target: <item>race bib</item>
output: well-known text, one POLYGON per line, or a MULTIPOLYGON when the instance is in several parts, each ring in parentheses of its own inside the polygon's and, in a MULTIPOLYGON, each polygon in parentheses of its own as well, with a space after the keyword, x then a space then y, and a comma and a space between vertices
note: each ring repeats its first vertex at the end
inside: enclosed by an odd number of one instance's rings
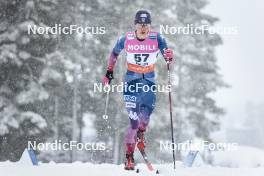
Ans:
POLYGON ((144 41, 140 41, 135 37, 135 33, 133 32, 129 32, 126 36, 125 49, 127 56, 128 69, 135 72, 147 72, 152 71, 154 70, 154 66, 157 60, 157 56, 159 51, 157 37, 157 33, 153 32, 150 32, 148 36, 144 41))

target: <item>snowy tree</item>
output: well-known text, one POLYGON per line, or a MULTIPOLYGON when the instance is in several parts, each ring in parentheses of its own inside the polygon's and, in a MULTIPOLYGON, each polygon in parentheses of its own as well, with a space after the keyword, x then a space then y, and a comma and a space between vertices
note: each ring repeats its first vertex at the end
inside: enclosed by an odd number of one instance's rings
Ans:
MULTIPOLYGON (((40 158, 44 161, 70 162, 75 160, 122 163, 124 155, 124 134, 129 122, 123 102, 122 93, 110 93, 108 116, 107 120, 103 118, 106 93, 93 91, 94 83, 100 83, 106 71, 107 60, 118 37, 134 29, 133 19, 136 11, 140 9, 150 10, 153 21, 153 29, 159 31, 159 25, 184 26, 191 24, 198 26, 205 24, 213 26, 217 19, 200 11, 208 2, 201 0, 131 1, 106 1, 94 0, 90 1, 80 0, 41 0, 37 1, 29 0, 0 1, 0 120, 1 160, 8 159, 17 160, 28 140, 49 141, 59 139, 65 142, 72 140, 80 142, 86 142, 85 136, 83 136, 84 120, 90 120, 96 132, 96 142, 105 141, 108 147, 106 151, 82 152, 71 151, 48 153, 40 153, 40 158), (103 26, 107 32, 103 35, 81 34, 66 35, 62 34, 57 35, 51 34, 44 35, 32 34, 27 34, 28 25, 35 25, 39 27, 54 26, 56 23, 66 27, 72 24, 79 26, 103 26), (11 147, 17 139, 21 139, 22 144, 16 149, 11 147)), ((219 88, 227 86, 220 75, 214 48, 222 42, 219 35, 206 33, 204 35, 164 34, 170 48, 174 49, 176 62, 172 67, 173 95, 173 114, 175 130, 175 137, 177 142, 196 137, 210 139, 210 133, 220 128, 219 119, 224 112, 209 95, 219 88)), ((168 101, 168 93, 157 93, 157 106, 152 116, 147 136, 148 147, 152 152, 150 156, 154 158, 162 158, 158 154, 158 140, 170 139, 170 125, 168 101)), ((125 55, 121 54, 116 65, 113 83, 121 83, 126 70, 125 63, 125 55)), ((167 85, 167 75, 166 66, 161 55, 156 71, 158 84, 167 85)))
POLYGON ((54 45, 52 36, 46 35, 28 35, 28 25, 35 25, 40 26, 45 24, 37 20, 39 14, 37 11, 43 4, 40 2, 36 8, 34 1, 12 1, 1 1, 0 5, 1 9, 0 15, 1 19, 0 30, 0 67, 1 72, 0 83, 0 96, 1 101, 0 108, 1 112, 0 119, 1 152, 5 153, 1 159, 4 160, 8 158, 12 160, 17 160, 19 156, 26 146, 28 140, 33 139, 38 140, 38 141, 44 137, 45 129, 47 126, 45 118, 38 111, 37 113, 35 104, 48 98, 49 94, 47 91, 39 81, 43 69, 45 64, 45 54, 52 51, 54 45), (19 142, 21 144, 15 144, 15 141, 19 142))

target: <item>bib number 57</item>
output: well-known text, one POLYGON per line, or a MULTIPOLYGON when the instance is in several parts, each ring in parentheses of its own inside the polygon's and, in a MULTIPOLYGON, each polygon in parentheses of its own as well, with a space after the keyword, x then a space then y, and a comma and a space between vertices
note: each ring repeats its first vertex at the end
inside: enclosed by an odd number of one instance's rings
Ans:
POLYGON ((143 66, 148 65, 147 60, 149 56, 149 54, 134 54, 134 57, 136 64, 141 65, 143 66))

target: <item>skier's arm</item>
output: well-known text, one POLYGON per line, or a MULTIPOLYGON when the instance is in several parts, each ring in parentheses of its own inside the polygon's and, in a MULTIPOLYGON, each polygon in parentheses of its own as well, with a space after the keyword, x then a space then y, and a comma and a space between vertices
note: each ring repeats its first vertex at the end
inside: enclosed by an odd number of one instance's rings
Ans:
POLYGON ((116 43, 114 48, 113 49, 109 58, 108 61, 107 71, 105 77, 103 79, 104 84, 109 84, 114 77, 113 76, 113 72, 115 64, 117 60, 118 56, 123 49, 124 47, 125 37, 124 36, 120 37, 117 41, 117 43, 116 43))
POLYGON ((118 39, 116 44, 112 51, 110 56, 108 60, 108 65, 107 70, 109 70, 113 71, 115 64, 117 60, 118 56, 120 53, 124 48, 125 37, 123 36, 118 39))
POLYGON ((172 50, 168 48, 165 38, 163 36, 162 37, 160 33, 158 33, 157 38, 158 42, 158 46, 166 62, 167 62, 171 63, 172 61, 173 56, 173 52, 172 50))

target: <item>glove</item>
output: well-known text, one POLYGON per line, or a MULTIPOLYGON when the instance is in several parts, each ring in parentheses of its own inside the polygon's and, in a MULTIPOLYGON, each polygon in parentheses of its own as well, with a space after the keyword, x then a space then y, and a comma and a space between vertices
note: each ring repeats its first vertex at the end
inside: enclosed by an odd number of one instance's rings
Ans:
POLYGON ((106 74, 103 79, 104 86, 105 85, 106 85, 110 84, 112 79, 114 79, 113 75, 113 71, 109 70, 107 70, 106 74))
POLYGON ((163 55, 167 63, 171 64, 173 60, 173 50, 169 49, 165 49, 164 52, 164 54, 163 55))

